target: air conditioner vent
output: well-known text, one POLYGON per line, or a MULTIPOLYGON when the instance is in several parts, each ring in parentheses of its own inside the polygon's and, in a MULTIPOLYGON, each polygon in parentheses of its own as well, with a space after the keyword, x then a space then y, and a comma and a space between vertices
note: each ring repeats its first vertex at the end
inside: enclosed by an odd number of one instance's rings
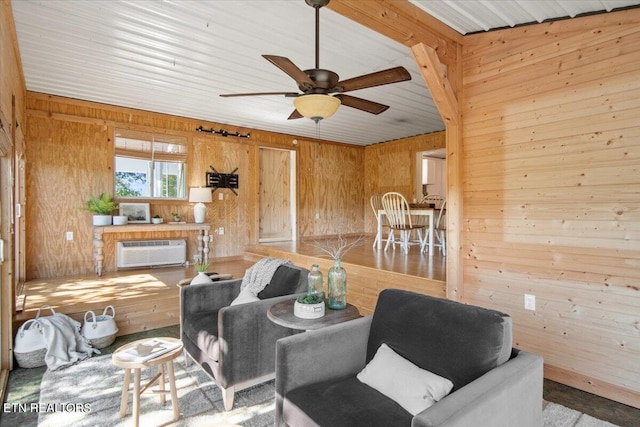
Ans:
POLYGON ((118 242, 117 247, 117 267, 120 268, 150 266, 176 264, 183 264, 186 260, 186 243, 183 238, 182 240, 158 240, 136 241, 126 241, 118 242))

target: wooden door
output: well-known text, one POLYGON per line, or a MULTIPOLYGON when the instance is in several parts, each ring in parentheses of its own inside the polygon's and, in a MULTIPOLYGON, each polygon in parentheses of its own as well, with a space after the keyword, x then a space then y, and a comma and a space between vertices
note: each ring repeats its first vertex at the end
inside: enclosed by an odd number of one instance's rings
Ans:
POLYGON ((295 163, 293 159, 293 152, 286 150, 260 148, 259 195, 260 214, 259 219, 259 242, 280 241, 294 240, 295 204, 295 163))

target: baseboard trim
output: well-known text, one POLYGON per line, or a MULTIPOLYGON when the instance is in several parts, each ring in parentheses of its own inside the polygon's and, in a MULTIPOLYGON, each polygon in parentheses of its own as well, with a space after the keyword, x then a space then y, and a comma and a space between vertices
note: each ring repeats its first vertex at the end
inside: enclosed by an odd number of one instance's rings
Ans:
POLYGON ((575 372, 545 364, 544 367, 544 376, 548 379, 590 393, 636 408, 640 409, 640 393, 612 384, 575 372))

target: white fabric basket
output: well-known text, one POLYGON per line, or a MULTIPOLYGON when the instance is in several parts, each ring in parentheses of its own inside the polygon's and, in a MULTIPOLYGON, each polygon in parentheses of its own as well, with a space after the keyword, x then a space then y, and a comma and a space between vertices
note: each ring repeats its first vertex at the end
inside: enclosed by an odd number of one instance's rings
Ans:
POLYGON ((24 368, 33 368, 43 366, 47 363, 45 361, 46 347, 42 326, 39 321, 42 308, 49 308, 54 316, 56 314, 53 308, 47 305, 43 305, 38 310, 34 319, 29 319, 19 328, 15 338, 14 351, 14 355, 19 367, 24 368))
POLYGON ((110 305, 105 308, 102 315, 96 316, 94 312, 90 310, 85 313, 84 322, 81 333, 85 338, 89 340, 94 348, 100 349, 111 345, 115 340, 118 329, 114 318, 115 316, 115 311, 114 307, 110 305), (111 310, 111 315, 106 314, 108 310, 111 310))

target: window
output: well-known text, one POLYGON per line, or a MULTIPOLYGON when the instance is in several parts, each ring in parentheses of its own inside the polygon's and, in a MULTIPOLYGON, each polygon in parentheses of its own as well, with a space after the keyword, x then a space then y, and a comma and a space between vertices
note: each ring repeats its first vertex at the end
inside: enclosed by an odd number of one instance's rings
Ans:
POLYGON ((115 130, 115 196, 122 198, 147 198, 180 199, 186 198, 186 178, 187 138, 182 136, 155 134, 146 132, 127 130, 115 130))

